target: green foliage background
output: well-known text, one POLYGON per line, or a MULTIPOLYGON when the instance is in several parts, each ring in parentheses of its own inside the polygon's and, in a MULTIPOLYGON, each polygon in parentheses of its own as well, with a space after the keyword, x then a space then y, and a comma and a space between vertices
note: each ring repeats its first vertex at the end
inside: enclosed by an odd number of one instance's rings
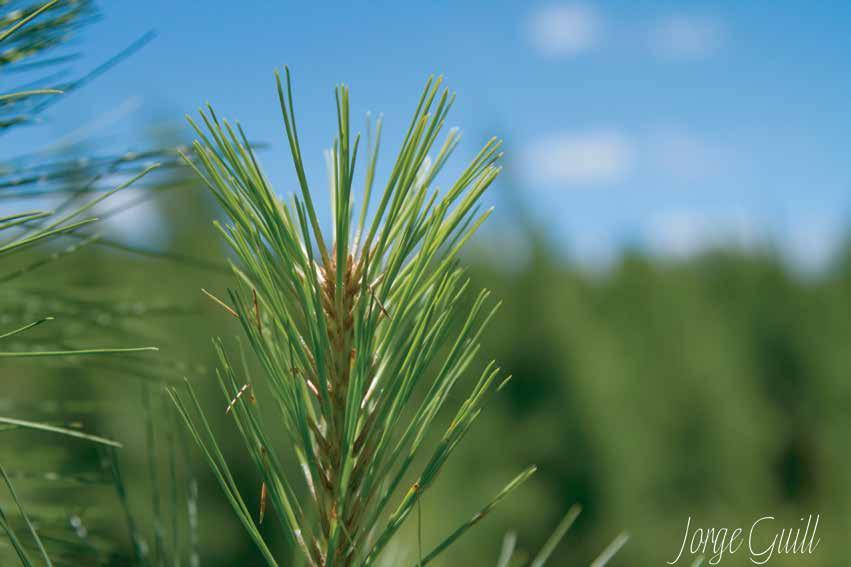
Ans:
MULTIPOLYGON (((748 527, 755 518, 770 514, 794 527, 801 516, 820 513, 822 545, 807 565, 834 565, 848 554, 850 463, 846 452, 849 411, 851 254, 846 254, 827 274, 805 277, 789 269, 774 253, 719 250, 690 260, 662 261, 629 251, 608 272, 589 274, 560 259, 535 229, 526 235, 531 254, 524 263, 496 261, 498 224, 480 236, 468 258, 476 284, 490 286, 506 304, 486 334, 483 352, 498 359, 516 377, 472 432, 422 508, 425 544, 438 542, 453 526, 476 511, 519 467, 534 461, 540 472, 450 551, 441 565, 493 565, 504 533, 516 529, 521 549, 536 550, 571 504, 579 501, 585 510, 553 558, 556 565, 585 565, 622 529, 633 535, 614 565, 654 565, 675 556, 687 517, 708 526, 748 527)), ((38 364, 4 364, 6 414, 27 407, 30 418, 83 422, 87 430, 122 440, 127 446, 120 452, 131 508, 150 547, 154 545, 152 494, 158 492, 168 548, 172 523, 166 434, 174 423, 157 381, 190 376, 213 415, 249 502, 256 501, 260 487, 229 421, 212 375, 211 334, 236 335, 236 323, 201 295, 200 287, 223 290, 229 279, 209 269, 198 269, 175 262, 91 247, 57 264, 46 287, 51 293, 112 298, 117 303, 139 303, 139 314, 122 323, 162 347, 161 360, 144 369, 144 379, 115 361, 38 364), (150 393, 156 433, 157 484, 150 480, 142 390, 150 393)), ((90 537, 107 539, 116 564, 123 564, 131 550, 112 480, 101 476, 98 451, 30 434, 3 432, 8 441, 0 449, 37 516, 50 512, 57 532, 66 528, 68 510, 76 510, 89 525, 90 537), (42 478, 48 472, 101 478, 85 485, 42 478)), ((200 548, 204 565, 261 564, 193 446, 178 444, 178 468, 200 484, 200 548)), ((184 180, 156 200, 170 234, 168 251, 214 262, 223 254, 208 224, 215 211, 202 188, 184 180)), ((188 554, 185 489, 181 480, 176 511, 181 548, 188 554)), ((86 326, 89 344, 100 332, 129 346, 134 339, 98 326, 96 321, 86 326)), ((779 558, 772 565, 802 565, 801 558, 779 558)), ((405 535, 413 545, 416 525, 409 520, 405 535)))

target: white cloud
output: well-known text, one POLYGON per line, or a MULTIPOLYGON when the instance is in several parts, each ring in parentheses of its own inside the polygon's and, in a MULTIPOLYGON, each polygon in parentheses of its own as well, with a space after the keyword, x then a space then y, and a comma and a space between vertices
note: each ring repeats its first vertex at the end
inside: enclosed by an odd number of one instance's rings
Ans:
POLYGON ((841 249, 846 232, 844 219, 841 215, 826 213, 821 214, 808 214, 798 220, 785 231, 787 254, 795 265, 808 272, 817 272, 829 266, 841 249))
POLYGON ((532 181, 578 185, 601 184, 620 182, 624 180, 632 170, 635 152, 631 143, 624 134, 615 130, 596 130, 579 133, 564 132, 544 137, 529 145, 523 153, 523 167, 532 181))
POLYGON ((643 226, 644 242, 652 252, 675 258, 684 258, 716 248, 733 248, 750 249, 773 248, 779 251, 793 266, 806 273, 817 273, 829 267, 841 249, 846 234, 844 216, 833 213, 806 213, 793 219, 785 225, 778 226, 766 218, 743 209, 710 212, 693 209, 670 210, 651 216, 643 226))
MULTIPOLYGON (((124 190, 118 192, 96 207, 96 211, 102 216, 112 215, 104 218, 103 224, 113 236, 124 242, 141 242, 154 247, 167 245, 173 234, 165 224, 160 209, 156 203, 150 200, 137 201, 143 194, 143 189, 132 186, 124 190), (125 210, 118 212, 122 207, 130 207, 125 210)), ((109 181, 116 185, 126 180, 124 174, 113 178, 109 181)))
POLYGON ((533 12, 529 20, 528 31, 533 46, 542 55, 553 57, 565 57, 574 56, 594 48, 599 42, 601 31, 601 23, 599 15, 593 7, 582 4, 571 4, 567 5, 552 5, 543 7, 533 12))
POLYGON ((651 29, 649 35, 649 41, 652 52, 659 58, 672 61, 691 61, 709 58, 719 51, 722 45, 723 35, 723 28, 718 20, 704 16, 686 15, 679 14, 669 16, 657 22, 651 29))
POLYGON ((729 167, 729 160, 723 147, 709 141, 689 129, 678 127, 651 127, 633 131, 617 128, 557 132, 543 136, 526 145, 521 154, 521 170, 529 182, 553 185, 603 185, 623 182, 650 174, 656 182, 673 182, 687 187, 693 183, 715 178, 729 167))
POLYGON ((703 179, 716 173, 723 167, 724 161, 722 149, 709 143, 694 133, 681 128, 664 127, 651 130, 645 141, 644 152, 647 164, 652 170, 676 181, 691 181, 703 179))
POLYGON ((708 238, 707 220, 692 212, 677 211, 658 215, 651 219, 645 231, 645 237, 650 248, 655 251, 663 254, 680 257, 685 257, 693 254, 706 246, 708 238))
POLYGON ((676 257, 686 257, 716 247, 732 247, 753 248, 766 241, 766 236, 753 216, 742 210, 738 210, 717 215, 711 215, 695 210, 673 210, 651 217, 644 231, 645 241, 653 252, 676 257))

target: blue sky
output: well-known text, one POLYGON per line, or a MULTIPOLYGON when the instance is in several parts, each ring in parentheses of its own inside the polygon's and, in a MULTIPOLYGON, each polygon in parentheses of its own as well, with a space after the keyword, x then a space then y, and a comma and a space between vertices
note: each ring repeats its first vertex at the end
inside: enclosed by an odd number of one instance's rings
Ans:
MULTIPOLYGON (((220 114, 241 120, 252 138, 272 144, 261 160, 282 194, 295 189, 274 91, 273 70, 287 63, 293 71, 303 150, 308 154, 308 171, 319 185, 325 178, 322 154, 333 136, 333 86, 342 80, 352 88, 353 116, 382 112, 385 117, 385 166, 428 74, 441 72, 459 96, 450 121, 464 131, 465 139, 454 159, 459 167, 491 133, 505 138, 512 185, 569 254, 592 263, 605 262, 623 243, 638 244, 660 253, 683 255, 723 240, 748 245, 768 241, 781 247, 802 266, 822 266, 844 234, 851 204, 851 5, 845 2, 549 2, 363 2, 317 9, 304 2, 101 2, 103 20, 87 30, 78 44, 87 54, 78 64, 81 71, 105 59, 151 28, 160 34, 145 50, 51 110, 45 124, 1 145, 5 153, 80 130, 128 148, 145 148, 144 129, 174 121, 209 100, 220 114)), ((498 201, 505 182, 495 190, 496 223, 510 227, 512 212, 498 201)))

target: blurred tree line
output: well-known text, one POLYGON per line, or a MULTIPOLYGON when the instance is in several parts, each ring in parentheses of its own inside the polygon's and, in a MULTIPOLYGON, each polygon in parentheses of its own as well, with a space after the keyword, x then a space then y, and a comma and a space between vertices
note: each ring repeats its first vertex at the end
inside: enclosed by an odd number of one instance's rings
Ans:
MULTIPOLYGON (((585 510, 552 559, 555 565, 585 565, 622 529, 633 536, 613 565, 657 565, 676 556, 688 516, 701 526, 748 528, 759 516, 776 515, 779 527, 796 527, 800 517, 820 513, 821 546, 814 557, 778 557, 771 565, 837 565, 851 551, 848 476, 851 470, 845 435, 851 422, 848 370, 851 365, 851 248, 824 274, 802 276, 771 251, 716 250, 685 260, 659 259, 629 250, 606 272, 590 273, 566 261, 531 222, 524 234, 527 256, 508 265, 493 252, 500 242, 484 233, 466 258, 475 286, 490 287, 505 304, 486 334, 483 355, 497 359, 515 378, 489 408, 423 507, 425 548, 470 514, 523 465, 537 462, 540 472, 517 494, 504 502, 442 561, 446 565, 494 565, 504 533, 515 529, 521 549, 537 550, 568 507, 579 501, 585 510)), ((50 308, 52 299, 73 295, 81 307, 70 318, 85 330, 87 344, 134 345, 141 339, 161 347, 161 355, 134 365, 120 360, 4 364, 4 414, 26 411, 29 419, 84 424, 86 429, 124 441, 119 457, 126 503, 103 465, 103 454, 89 446, 69 447, 34 434, 21 434, 0 449, 47 534, 71 564, 127 564, 133 557, 128 518, 150 560, 197 549, 203 565, 260 565, 261 560, 231 512, 195 447, 184 438, 160 385, 187 377, 197 385, 207 409, 222 406, 215 426, 249 502, 257 501, 260 486, 235 434, 213 376, 211 335, 238 335, 237 323, 200 293, 202 286, 223 296, 229 281, 222 246, 209 221, 218 215, 204 188, 176 166, 148 180, 132 194, 150 193, 153 212, 144 215, 157 244, 131 238, 123 249, 91 245, 54 265, 49 281, 39 281, 39 295, 27 295, 33 281, 23 277, 9 293, 50 308), (129 306, 118 323, 100 305, 129 306), (84 536, 67 533, 73 516, 86 527, 84 536), (197 505, 198 515, 190 520, 189 505, 197 505)), ((119 224, 136 215, 132 207, 115 217, 119 224)), ((407 525, 410 548, 415 549, 416 526, 407 525)), ((31 340, 50 339, 38 329, 31 340)), ((267 521, 263 530, 276 530, 275 522, 267 521)), ((741 554, 729 563, 744 564, 741 554)))

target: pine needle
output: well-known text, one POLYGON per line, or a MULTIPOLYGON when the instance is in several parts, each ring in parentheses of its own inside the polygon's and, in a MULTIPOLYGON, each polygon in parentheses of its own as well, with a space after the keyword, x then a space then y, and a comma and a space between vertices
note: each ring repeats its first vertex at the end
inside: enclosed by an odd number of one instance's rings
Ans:
POLYGON ((76 430, 35 422, 0 416, 0 424, 5 424, 21 428, 54 433, 112 447, 121 448, 122 444, 116 441, 97 436, 84 433, 76 430))
POLYGON ((4 467, 0 463, 0 472, 15 503, 19 511, 27 526, 30 533, 38 548, 47 567, 52 567, 52 563, 47 553, 41 538, 37 532, 18 497, 9 477, 4 467))
POLYGON ((604 567, 618 552, 627 542, 630 536, 626 533, 622 533, 615 538, 597 558, 591 563, 590 567, 604 567))
POLYGON ((558 525, 553 533, 545 543, 530 565, 530 567, 543 567, 546 562, 557 546, 563 538, 581 512, 581 506, 575 505, 570 508, 565 516, 558 525))

